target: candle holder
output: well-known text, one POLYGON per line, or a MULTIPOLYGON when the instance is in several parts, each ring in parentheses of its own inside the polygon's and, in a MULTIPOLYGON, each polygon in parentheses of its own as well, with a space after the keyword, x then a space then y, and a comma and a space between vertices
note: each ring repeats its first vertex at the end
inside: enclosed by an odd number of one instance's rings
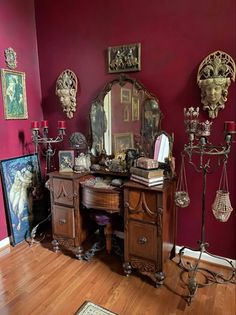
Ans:
POLYGON ((183 155, 187 155, 189 159, 189 163, 193 166, 196 171, 202 173, 203 183, 201 198, 201 239, 198 241, 199 247, 194 249, 185 246, 180 249, 179 254, 179 266, 184 270, 188 272, 188 288, 189 292, 187 299, 189 306, 198 288, 204 286, 214 283, 229 283, 234 277, 236 273, 236 269, 231 261, 225 258, 210 253, 206 250, 209 246, 205 239, 205 219, 206 197, 206 178, 208 173, 209 175, 211 168, 211 161, 215 156, 218 161, 217 167, 223 162, 224 168, 226 165, 232 142, 235 131, 235 122, 225 122, 225 127, 224 131, 225 137, 225 145, 215 145, 209 142, 208 138, 210 137, 212 123, 208 121, 203 123, 198 121, 198 109, 192 107, 188 109, 184 109, 186 131, 189 136, 189 142, 184 145, 183 155), (229 265, 229 273, 228 277, 216 272, 214 272, 205 268, 201 268, 199 265, 203 254, 208 255, 218 260, 222 260, 229 265), (200 253, 196 263, 192 263, 184 260, 184 252, 187 250, 200 253), (203 283, 198 282, 198 272, 202 275, 205 280, 203 283), (198 156, 199 159, 193 161, 193 156, 198 156))
POLYGON ((38 153, 39 149, 39 145, 43 146, 42 154, 46 157, 46 173, 51 171, 51 159, 54 155, 55 154, 55 150, 53 150, 52 145, 58 143, 62 142, 64 138, 66 128, 65 121, 58 121, 58 135, 54 138, 48 136, 48 121, 45 120, 41 122, 41 127, 38 121, 34 121, 31 123, 32 137, 32 141, 34 142, 35 146, 35 152, 38 153))

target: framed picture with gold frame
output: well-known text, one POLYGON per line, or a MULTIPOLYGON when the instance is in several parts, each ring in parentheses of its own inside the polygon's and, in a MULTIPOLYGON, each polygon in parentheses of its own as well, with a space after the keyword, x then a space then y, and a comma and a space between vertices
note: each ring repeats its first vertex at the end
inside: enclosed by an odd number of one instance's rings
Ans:
POLYGON ((108 72, 110 73, 121 72, 140 71, 141 69, 141 43, 135 43, 133 44, 124 45, 120 46, 116 46, 108 47, 108 72))
POLYGON ((123 152, 127 150, 128 149, 133 148, 133 142, 134 144, 133 137, 133 133, 129 132, 130 133, 117 133, 113 135, 113 151, 115 154, 123 152))
POLYGON ((138 121, 139 119, 140 114, 139 111, 140 113, 139 98, 137 97, 132 97, 132 121, 138 121))
POLYGON ((121 99, 121 103, 123 103, 130 104, 131 102, 131 90, 126 88, 121 88, 121 96, 120 94, 121 99))
POLYGON ((25 73, 6 69, 2 69, 1 72, 2 85, 2 89, 4 108, 4 115, 5 119, 27 119, 28 117, 25 81, 25 73))

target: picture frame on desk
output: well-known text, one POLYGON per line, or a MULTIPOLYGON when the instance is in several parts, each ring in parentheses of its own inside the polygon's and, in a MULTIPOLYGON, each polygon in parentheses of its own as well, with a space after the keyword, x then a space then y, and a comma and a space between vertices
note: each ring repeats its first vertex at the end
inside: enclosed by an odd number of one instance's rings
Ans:
POLYGON ((61 150, 58 152, 59 164, 59 172, 73 172, 74 164, 74 151, 72 150, 61 150))
POLYGON ((30 154, 28 155, 12 158, 0 161, 0 169, 5 202, 6 206, 8 221, 8 225, 11 233, 10 240, 11 244, 14 246, 25 240, 30 234, 32 228, 34 218, 33 211, 33 191, 39 187, 41 183, 41 174, 39 160, 37 154, 30 154))

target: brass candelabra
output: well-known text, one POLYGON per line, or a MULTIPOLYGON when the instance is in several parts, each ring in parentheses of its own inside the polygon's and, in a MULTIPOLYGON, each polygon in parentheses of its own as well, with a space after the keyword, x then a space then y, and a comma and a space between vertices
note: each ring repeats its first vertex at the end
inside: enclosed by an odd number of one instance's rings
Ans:
POLYGON ((54 138, 48 136, 48 121, 45 120, 41 122, 41 132, 40 129, 40 124, 38 121, 34 121, 31 123, 32 137, 32 141, 34 142, 35 146, 35 152, 38 153, 39 147, 41 144, 43 148, 42 153, 46 158, 46 175, 51 169, 51 159, 54 155, 55 154, 55 150, 53 150, 52 145, 58 143, 62 142, 64 137, 66 128, 65 121, 58 121, 57 129, 58 131, 58 135, 54 138))

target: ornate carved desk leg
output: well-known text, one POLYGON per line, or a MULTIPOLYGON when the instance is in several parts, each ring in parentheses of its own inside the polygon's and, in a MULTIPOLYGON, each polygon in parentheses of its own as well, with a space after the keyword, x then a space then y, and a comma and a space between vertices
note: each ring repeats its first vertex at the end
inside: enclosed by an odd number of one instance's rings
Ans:
POLYGON ((77 259, 79 260, 83 260, 83 247, 82 246, 78 246, 75 250, 74 252, 77 259))
POLYGON ((55 239, 51 242, 52 244, 54 253, 55 252, 59 252, 60 250, 59 246, 59 242, 55 239))
POLYGON ((128 276, 132 273, 132 268, 129 262, 124 262, 123 265, 124 271, 127 277, 128 276))
POLYGON ((165 277, 165 274, 162 272, 159 272, 155 273, 155 279, 156 287, 158 288, 162 285, 163 285, 165 277))

